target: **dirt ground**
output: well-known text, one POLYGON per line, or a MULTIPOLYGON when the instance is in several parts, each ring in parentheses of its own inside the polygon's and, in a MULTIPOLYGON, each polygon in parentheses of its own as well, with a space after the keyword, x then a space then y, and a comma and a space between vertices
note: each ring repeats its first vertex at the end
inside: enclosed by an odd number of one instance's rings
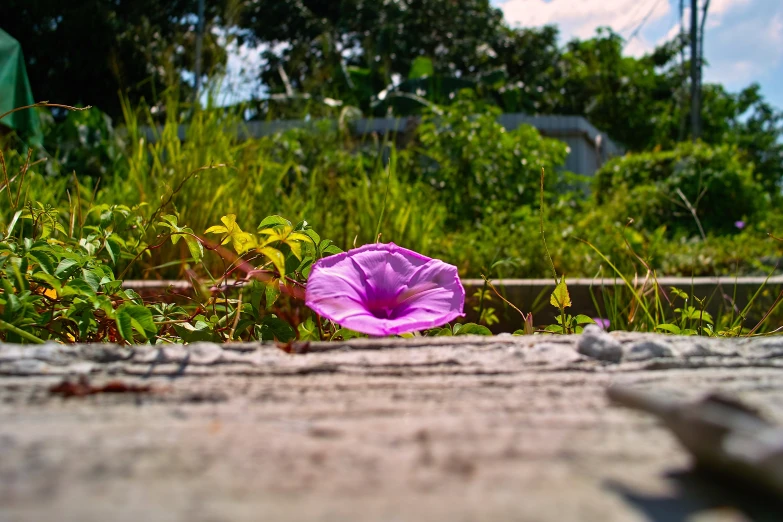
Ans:
POLYGON ((649 416, 611 405, 604 394, 608 385, 626 384, 687 399, 718 389, 758 407, 771 419, 783 423, 783 340, 721 341, 618 334, 611 341, 623 351, 616 357, 590 348, 578 337, 478 337, 399 340, 359 340, 341 344, 311 345, 307 354, 287 354, 273 345, 193 345, 189 347, 45 346, 37 348, 0 344, 0 520, 5 521, 343 521, 545 521, 783 520, 783 515, 746 492, 690 471, 690 459, 671 435, 649 416))

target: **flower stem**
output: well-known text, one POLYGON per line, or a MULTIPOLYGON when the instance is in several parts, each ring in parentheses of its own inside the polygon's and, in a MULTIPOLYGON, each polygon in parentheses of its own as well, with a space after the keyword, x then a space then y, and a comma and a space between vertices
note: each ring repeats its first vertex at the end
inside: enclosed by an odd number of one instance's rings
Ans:
POLYGON ((45 341, 28 332, 25 331, 15 326, 0 319, 0 329, 6 330, 15 334, 33 343, 38 344, 44 344, 45 341))

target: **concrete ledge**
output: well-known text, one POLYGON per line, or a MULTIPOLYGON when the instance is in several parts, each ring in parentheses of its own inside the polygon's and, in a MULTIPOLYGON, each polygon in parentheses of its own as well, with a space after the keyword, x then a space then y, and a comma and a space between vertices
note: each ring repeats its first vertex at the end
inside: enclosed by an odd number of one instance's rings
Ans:
POLYGON ((581 336, 515 336, 356 340, 295 346, 299 354, 285 353, 272 344, 245 343, 225 345, 199 343, 187 346, 46 345, 38 346, 0 344, 0 499, 3 520, 179 520, 186 521, 243 520, 378 520, 564 520, 639 521, 721 517, 721 521, 753 518, 765 504, 690 473, 689 459, 672 437, 647 416, 609 405, 604 390, 615 382, 690 399, 716 389, 759 407, 770 419, 783 423, 783 337, 730 340, 603 332, 592 328, 581 336), (79 383, 91 392, 71 397, 62 382, 79 383))
MULTIPOLYGON (((783 276, 776 276, 768 279, 764 277, 698 277, 694 278, 678 277, 663 277, 658 279, 658 284, 667 292, 673 286, 698 297, 707 299, 706 310, 714 316, 730 311, 732 299, 738 310, 742 310, 760 287, 765 284, 775 296, 783 289, 783 276)), ((554 324, 557 310, 549 305, 549 295, 555 286, 553 279, 500 279, 492 281, 494 286, 511 302, 525 313, 534 311, 534 325, 554 324), (534 310, 534 302, 539 304, 534 310)), ((573 306, 567 311, 573 315, 583 314, 593 317, 606 316, 605 310, 596 311, 591 291, 601 306, 604 292, 625 288, 625 284, 620 278, 577 278, 567 280, 573 306)), ((192 291, 192 284, 187 280, 145 281, 124 281, 123 286, 141 292, 159 293, 169 287, 180 293, 186 293, 192 291)), ((516 310, 506 309, 495 296, 492 305, 498 312, 500 323, 491 328, 496 332, 512 332, 522 327, 522 320, 516 310)), ((463 279, 467 297, 471 296, 485 283, 480 279, 463 279)), ((751 311, 746 323, 755 325, 765 310, 751 311)), ((476 321, 476 313, 466 306, 469 321, 476 321)), ((636 280, 631 283, 640 289, 644 281, 636 280)))

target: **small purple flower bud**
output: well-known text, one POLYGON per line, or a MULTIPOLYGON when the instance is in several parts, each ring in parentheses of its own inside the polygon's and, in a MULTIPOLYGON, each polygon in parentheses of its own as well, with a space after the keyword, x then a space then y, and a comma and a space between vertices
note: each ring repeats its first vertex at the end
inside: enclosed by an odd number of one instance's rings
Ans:
POLYGON ((740 220, 741 221, 736 221, 734 224, 736 228, 742 230, 745 226, 745 222, 740 220))
POLYGON ((593 319, 598 326, 604 330, 608 329, 610 325, 610 320, 605 318, 595 317, 593 319))

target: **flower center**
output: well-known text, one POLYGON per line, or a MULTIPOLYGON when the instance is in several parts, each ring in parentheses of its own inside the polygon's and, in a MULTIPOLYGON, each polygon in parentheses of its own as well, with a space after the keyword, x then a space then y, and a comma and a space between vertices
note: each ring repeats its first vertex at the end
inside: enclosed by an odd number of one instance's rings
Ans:
POLYGON ((366 309, 375 317, 381 319, 396 319, 403 313, 406 307, 399 304, 395 298, 380 299, 376 298, 374 299, 369 299, 366 305, 366 309))

